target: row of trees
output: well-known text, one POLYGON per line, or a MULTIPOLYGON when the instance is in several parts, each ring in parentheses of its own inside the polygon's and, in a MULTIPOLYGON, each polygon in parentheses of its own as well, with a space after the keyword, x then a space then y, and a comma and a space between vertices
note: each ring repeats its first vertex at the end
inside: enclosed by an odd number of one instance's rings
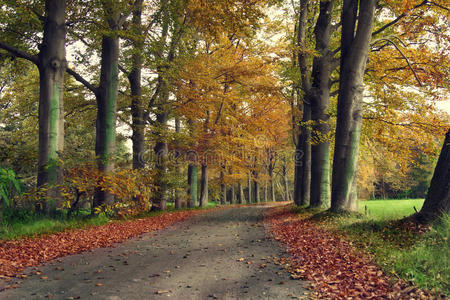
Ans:
POLYGON ((165 209, 168 198, 174 195, 176 207, 197 205, 197 189, 200 193, 199 205, 205 206, 208 201, 208 176, 215 171, 220 177, 223 203, 227 198, 227 183, 233 191, 229 197, 233 203, 236 197, 244 202, 244 182, 248 182, 246 201, 260 201, 260 183, 265 182, 265 198, 275 198, 275 162, 282 162, 284 186, 281 190, 288 198, 287 169, 288 159, 283 156, 289 141, 288 103, 282 96, 275 64, 255 37, 263 16, 262 11, 271 1, 257 1, 247 4, 236 1, 217 1, 213 4, 202 1, 163 0, 159 1, 63 1, 2 1, 1 31, 2 69, 26 66, 26 72, 12 76, 5 85, 9 102, 4 103, 11 119, 19 117, 13 103, 23 101, 11 85, 30 76, 34 71, 16 57, 33 63, 39 71, 39 150, 36 193, 41 199, 36 208, 44 213, 49 211, 48 201, 63 197, 68 207, 78 204, 79 198, 94 195, 93 208, 116 207, 117 198, 151 201, 152 209, 165 209), (130 169, 120 159, 121 151, 117 151, 117 125, 130 126, 132 134, 132 170, 127 176, 121 171, 130 169), (89 161, 89 147, 95 127, 95 169, 89 161), (151 189, 143 191, 141 177, 150 178, 151 189), (117 188, 126 178, 134 190, 117 188), (200 189, 196 186, 198 167, 202 171, 200 189), (74 136, 84 134, 88 141, 83 144, 74 136), (178 174, 187 167, 188 178, 179 178, 178 174), (187 181, 189 196, 183 196, 187 181), (75 140, 79 151, 73 151, 75 140), (67 63, 67 51, 72 57, 67 63), (65 187, 68 180, 70 188, 65 187))
MULTIPOLYGON (((300 107, 302 112, 296 145, 298 151, 304 154, 296 163, 294 200, 296 204, 314 207, 329 207, 334 212, 357 210, 358 156, 360 149, 362 132, 372 139, 371 144, 377 139, 375 149, 379 150, 400 137, 398 133, 389 135, 382 127, 388 127, 391 133, 395 127, 407 127, 407 140, 402 140, 395 148, 400 149, 394 162, 395 167, 410 164, 421 155, 432 152, 435 136, 442 136, 448 128, 448 120, 441 118, 431 109, 434 101, 440 100, 445 92, 446 69, 441 60, 446 56, 442 41, 446 34, 445 30, 437 30, 445 21, 443 15, 448 14, 448 10, 443 3, 425 1, 416 3, 412 1, 400 3, 393 2, 361 1, 346 0, 342 2, 301 0, 295 11, 296 24, 295 28, 292 65, 294 76, 292 82, 292 103, 300 107), (333 159, 330 160, 330 143, 334 144, 333 159), (336 109, 331 104, 333 96, 337 96, 336 109), (370 119, 363 127, 363 119, 370 119), (418 131, 424 136, 418 138, 418 131), (429 47, 430 43, 439 47, 429 47), (331 121, 336 122, 333 128, 331 121)), ((431 218, 449 210, 448 179, 448 158, 444 158, 449 145, 446 141, 432 183, 439 182, 436 187, 431 186, 426 203, 420 214, 423 219, 431 218), (434 210, 430 209, 430 203, 434 203, 434 210), (434 188, 440 191, 433 194, 434 188)))
MULTIPOLYGON (((54 201, 72 210, 84 200, 92 200, 93 212, 108 208, 132 210, 165 209, 170 199, 176 207, 206 205, 210 199, 220 195, 221 202, 241 203, 280 198, 313 207, 329 207, 335 212, 356 210, 358 191, 369 194, 395 187, 405 189, 406 182, 416 181, 416 176, 437 153, 440 138, 448 128, 448 116, 437 111, 434 105, 447 96, 448 38, 445 27, 448 10, 443 1, 333 1, 217 1, 191 0, 123 1, 33 0, 5 1, 0 12, 1 111, 2 162, 24 178, 36 179, 37 188, 25 196, 37 200, 36 209, 48 213, 54 201), (263 13, 284 10, 281 20, 266 17, 263 13), (132 161, 126 157, 128 138, 132 143, 132 161), (36 160, 38 164, 36 175, 32 171, 36 160)), ((443 190, 427 193, 438 205, 424 205, 422 216, 448 210, 448 164, 443 157, 439 162, 435 177, 443 190)))

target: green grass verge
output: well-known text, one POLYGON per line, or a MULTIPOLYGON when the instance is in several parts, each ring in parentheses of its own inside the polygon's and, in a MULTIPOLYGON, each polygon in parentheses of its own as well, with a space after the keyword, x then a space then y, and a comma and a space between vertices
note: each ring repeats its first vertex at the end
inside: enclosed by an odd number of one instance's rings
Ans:
POLYGON ((328 218, 326 224, 332 228, 342 233, 359 248, 372 254, 376 262, 382 267, 385 272, 395 278, 400 278, 414 282, 417 286, 450 296, 450 269, 449 265, 450 255, 449 237, 450 233, 450 215, 445 215, 440 221, 433 224, 431 230, 423 234, 417 234, 411 228, 398 226, 392 220, 401 219, 414 213, 414 205, 419 211, 424 201, 420 199, 413 200, 376 200, 360 202, 361 215, 350 215, 328 218))
POLYGON ((359 208, 361 213, 365 214, 372 219, 381 220, 398 219, 409 216, 415 213, 414 207, 419 211, 423 205, 424 199, 404 199, 400 200, 377 200, 359 201, 359 208))
POLYGON ((0 240, 6 240, 21 239, 19 238, 38 236, 44 234, 49 234, 70 229, 83 228, 94 226, 102 225, 110 221, 107 217, 103 215, 88 218, 84 217, 65 219, 55 219, 47 217, 33 217, 26 221, 15 221, 6 223, 6 222, 0 224, 0 240))
MULTIPOLYGON (((62 217, 55 218, 38 216, 28 216, 20 218, 9 217, 7 220, 0 221, 0 240, 13 240, 28 237, 34 237, 45 234, 49 234, 72 229, 85 228, 92 226, 97 226, 105 224, 112 219, 102 214, 94 217, 90 217, 88 212, 81 212, 79 215, 69 219, 62 217)), ((168 212, 191 210, 198 210, 216 207, 216 202, 209 202, 206 208, 201 208, 197 207, 193 208, 185 208, 177 210, 174 209, 173 204, 168 206, 166 211, 147 212, 126 219, 114 220, 115 221, 123 221, 141 218, 151 217, 168 212)))

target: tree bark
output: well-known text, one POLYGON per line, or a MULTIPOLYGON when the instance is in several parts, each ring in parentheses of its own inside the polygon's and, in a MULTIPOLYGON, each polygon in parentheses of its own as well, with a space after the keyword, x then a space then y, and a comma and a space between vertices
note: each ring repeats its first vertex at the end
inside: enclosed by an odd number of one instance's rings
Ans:
MULTIPOLYGON (((119 47, 119 38, 115 35, 104 35, 102 38, 102 45, 100 83, 96 93, 97 105, 96 138, 96 153, 98 169, 101 173, 106 174, 114 170, 114 166, 113 157, 115 149, 116 121, 116 108, 118 89, 118 69, 119 47)), ((112 204, 114 196, 106 191, 102 190, 99 186, 96 190, 93 208, 98 207, 103 204, 112 204)), ((117 13, 107 17, 111 30, 119 30, 118 17, 117 13)))
MULTIPOLYGON (((311 84, 308 71, 306 55, 303 51, 299 50, 297 54, 298 66, 301 78, 301 87, 303 91, 302 108, 303 115, 300 125, 300 132, 296 147, 295 162, 294 204, 299 205, 309 205, 310 201, 311 162, 311 145, 310 140, 311 134, 309 126, 309 123, 311 119, 311 108, 309 100, 308 101, 311 88, 311 84)), ((297 28, 297 46, 301 49, 306 49, 306 33, 308 9, 309 0, 300 0, 300 10, 297 28)))
POLYGON ((196 165, 190 164, 188 166, 188 201, 187 206, 190 208, 195 207, 197 206, 198 198, 198 168, 196 165))
POLYGON ((310 136, 311 134, 307 124, 311 117, 310 107, 308 103, 303 102, 303 115, 301 129, 302 130, 299 136, 298 141, 299 141, 296 148, 295 161, 295 179, 296 181, 294 185, 294 204, 301 206, 306 206, 310 204, 310 194, 311 172, 311 149, 310 136))
POLYGON ((332 19, 333 1, 320 1, 320 12, 314 29, 316 44, 316 51, 321 55, 314 57, 312 75, 313 81, 309 99, 311 104, 312 133, 311 140, 311 170, 310 207, 319 207, 328 205, 329 201, 330 187, 330 157, 328 135, 330 129, 329 120, 328 108, 330 100, 330 77, 333 70, 332 64, 333 56, 329 49, 332 30, 332 19))
POLYGON ((205 164, 202 165, 201 184, 201 190, 200 203, 200 207, 206 207, 208 203, 209 199, 208 194, 208 166, 205 164))
POLYGON ((354 179, 358 156, 362 117, 363 80, 371 38, 376 0, 371 0, 361 1, 359 9, 359 17, 355 16, 358 8, 358 0, 344 0, 342 14, 341 59, 339 92, 337 110, 337 122, 332 177, 332 188, 331 211, 349 211, 355 206, 350 196, 354 179), (355 35, 356 19, 358 19, 358 23, 355 35))
POLYGON ((230 204, 233 205, 237 203, 236 198, 236 190, 235 185, 233 182, 231 185, 231 191, 230 204))
MULTIPOLYGON (((46 14, 44 24, 43 40, 38 57, 38 61, 37 65, 39 69, 40 79, 39 112, 39 147, 37 187, 49 184, 50 187, 56 183, 62 181, 62 172, 59 171, 58 164, 58 160, 59 154, 63 151, 64 141, 64 121, 63 98, 64 75, 67 65, 65 54, 65 41, 66 37, 65 18, 66 1, 45 0, 45 7, 46 14)), ((55 189, 50 188, 47 199, 43 199, 42 204, 37 210, 48 213, 49 208, 47 205, 47 200, 56 198, 58 193, 55 189)))
POLYGON ((238 193, 239 191, 238 198, 238 203, 240 204, 244 204, 246 203, 243 187, 242 183, 239 180, 238 185, 238 193))
POLYGON ((429 187, 425 201, 420 211, 417 215, 417 219, 422 222, 430 222, 435 220, 446 213, 448 214, 450 210, 450 128, 446 134, 442 149, 429 187))
POLYGON ((145 149, 145 112, 142 100, 141 75, 142 65, 142 56, 144 44, 141 40, 142 32, 142 23, 141 18, 142 12, 143 0, 136 0, 134 6, 132 22, 133 26, 133 34, 135 35, 132 42, 133 46, 133 53, 131 58, 132 62, 132 69, 128 76, 131 90, 131 103, 132 125, 133 160, 133 169, 141 169, 145 167, 145 163, 143 156, 145 149))
MULTIPOLYGON (((165 210, 167 205, 167 191, 168 187, 167 182, 167 169, 168 151, 168 147, 166 139, 167 129, 168 114, 167 109, 164 107, 161 113, 157 113, 156 118, 159 128, 155 131, 155 135, 157 140, 155 144, 154 151, 156 155, 156 177, 155 184, 157 188, 154 197, 152 210, 165 210)), ((168 99, 168 91, 161 93, 164 102, 167 101, 168 99)), ((163 107, 168 104, 163 103, 163 107)))

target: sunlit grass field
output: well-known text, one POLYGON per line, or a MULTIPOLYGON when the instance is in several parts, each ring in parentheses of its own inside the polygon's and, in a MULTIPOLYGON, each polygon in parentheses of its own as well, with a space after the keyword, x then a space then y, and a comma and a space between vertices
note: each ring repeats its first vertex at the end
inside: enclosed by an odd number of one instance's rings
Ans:
POLYGON ((368 217, 372 219, 379 220, 383 220, 398 219, 409 216, 415 213, 414 206, 419 212, 423 204, 424 199, 396 199, 394 200, 368 200, 359 202, 359 208, 360 212, 364 214, 368 217))

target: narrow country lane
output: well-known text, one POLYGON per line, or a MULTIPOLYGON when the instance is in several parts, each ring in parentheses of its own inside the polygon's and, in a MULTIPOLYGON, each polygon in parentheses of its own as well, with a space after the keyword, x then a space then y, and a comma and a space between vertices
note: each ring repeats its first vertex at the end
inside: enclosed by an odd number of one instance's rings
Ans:
MULTIPOLYGON (((301 281, 291 280, 289 274, 280 266, 273 263, 273 257, 283 256, 284 252, 277 242, 266 238, 263 222, 263 214, 267 207, 257 206, 219 210, 199 215, 170 227, 121 244, 114 248, 105 248, 53 261, 39 268, 40 274, 31 275, 20 283, 18 288, 6 290, 0 293, 0 299, 38 299, 42 298, 63 299, 224 299, 305 299, 308 294, 301 281)), ((27 273, 32 274, 34 269, 28 269, 27 273)))

